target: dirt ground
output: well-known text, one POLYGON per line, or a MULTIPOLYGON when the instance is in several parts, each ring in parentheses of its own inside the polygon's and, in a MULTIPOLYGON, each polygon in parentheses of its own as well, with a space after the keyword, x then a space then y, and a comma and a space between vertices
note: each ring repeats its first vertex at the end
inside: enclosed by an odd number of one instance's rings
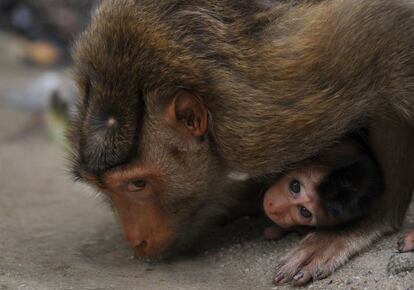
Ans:
MULTIPOLYGON (((255 219, 242 219, 214 232, 198 246, 198 253, 185 257, 179 257, 169 262, 147 263, 133 259, 121 231, 110 210, 91 189, 74 183, 67 171, 64 149, 49 140, 42 130, 27 134, 18 134, 30 118, 30 114, 18 112, 0 101, 0 289, 89 289, 241 289, 288 289, 289 286, 275 287, 271 282, 274 269, 280 257, 293 247, 299 240, 298 235, 293 234, 278 242, 263 241, 255 219)), ((387 264, 396 251, 396 243, 401 232, 383 239, 366 252, 353 259, 329 278, 306 286, 310 289, 414 289, 414 275, 411 267, 394 276, 387 272, 387 264)), ((397 263, 411 265, 414 260, 414 254, 397 255, 397 263)), ((404 227, 413 226, 413 210, 411 210, 404 227)), ((4 78, 0 78, 0 95, 5 86, 11 84, 4 78)))

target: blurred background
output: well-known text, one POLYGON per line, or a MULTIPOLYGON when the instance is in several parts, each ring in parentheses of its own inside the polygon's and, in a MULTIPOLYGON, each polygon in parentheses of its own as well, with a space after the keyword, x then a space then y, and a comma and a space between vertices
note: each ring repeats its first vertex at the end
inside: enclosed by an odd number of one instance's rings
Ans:
POLYGON ((0 0, 0 136, 0 144, 24 139, 36 134, 40 134, 52 141, 62 142, 64 127, 73 107, 77 93, 70 77, 70 69, 71 63, 70 50, 78 33, 87 25, 91 11, 98 1, 90 0, 0 0))

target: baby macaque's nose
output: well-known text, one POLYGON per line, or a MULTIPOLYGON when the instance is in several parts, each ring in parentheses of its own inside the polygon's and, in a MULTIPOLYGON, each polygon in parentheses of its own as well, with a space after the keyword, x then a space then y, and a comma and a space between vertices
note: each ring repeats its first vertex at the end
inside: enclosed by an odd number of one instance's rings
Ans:
POLYGON ((267 203, 266 203, 269 208, 271 208, 273 205, 273 201, 272 200, 268 200, 267 203))
POLYGON ((276 203, 272 200, 268 200, 267 203, 267 208, 270 214, 271 212, 272 214, 276 212, 276 211, 275 207, 277 208, 279 206, 275 206, 275 204, 276 203))
POLYGON ((288 204, 287 203, 282 201, 283 200, 277 200, 269 199, 266 205, 268 214, 270 214, 274 216, 279 216, 284 215, 288 208, 288 204))

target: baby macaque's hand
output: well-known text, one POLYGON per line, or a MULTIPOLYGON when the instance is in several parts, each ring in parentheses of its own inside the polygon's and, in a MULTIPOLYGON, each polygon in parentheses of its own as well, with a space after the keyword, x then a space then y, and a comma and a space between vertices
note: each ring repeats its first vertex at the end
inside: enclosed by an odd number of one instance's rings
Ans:
POLYGON ((287 231, 277 226, 272 226, 265 228, 265 229, 263 233, 265 239, 270 240, 278 240, 282 238, 287 232, 287 231))

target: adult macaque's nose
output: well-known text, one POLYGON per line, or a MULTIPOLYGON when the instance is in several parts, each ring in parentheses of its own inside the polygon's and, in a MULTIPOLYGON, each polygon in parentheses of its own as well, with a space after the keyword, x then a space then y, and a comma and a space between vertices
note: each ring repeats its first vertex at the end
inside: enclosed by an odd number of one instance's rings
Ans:
POLYGON ((139 248, 143 247, 147 244, 146 240, 143 239, 137 236, 132 235, 127 232, 126 233, 126 238, 131 248, 139 248))
POLYGON ((162 250, 163 249, 158 247, 161 246, 150 242, 150 239, 144 238, 140 236, 130 232, 126 231, 125 233, 129 246, 135 251, 135 255, 140 256, 146 257, 153 256, 159 254, 162 250))
POLYGON ((152 200, 141 200, 134 195, 123 192, 113 194, 113 200, 115 204, 124 229, 124 233, 128 243, 135 252, 136 255, 142 257, 154 257, 159 256, 167 252, 174 242, 176 238, 174 228, 167 216, 163 212, 158 204, 152 200))
POLYGON ((147 238, 135 237, 131 237, 127 234, 126 238, 130 246, 134 251, 136 256, 143 257, 155 257, 164 253, 173 240, 169 238, 160 236, 156 236, 147 238))
POLYGON ((134 251, 136 256, 145 257, 154 257, 163 254, 169 247, 174 241, 174 237, 173 233, 163 228, 159 227, 150 228, 148 227, 125 223, 124 226, 125 236, 129 245, 134 251))

